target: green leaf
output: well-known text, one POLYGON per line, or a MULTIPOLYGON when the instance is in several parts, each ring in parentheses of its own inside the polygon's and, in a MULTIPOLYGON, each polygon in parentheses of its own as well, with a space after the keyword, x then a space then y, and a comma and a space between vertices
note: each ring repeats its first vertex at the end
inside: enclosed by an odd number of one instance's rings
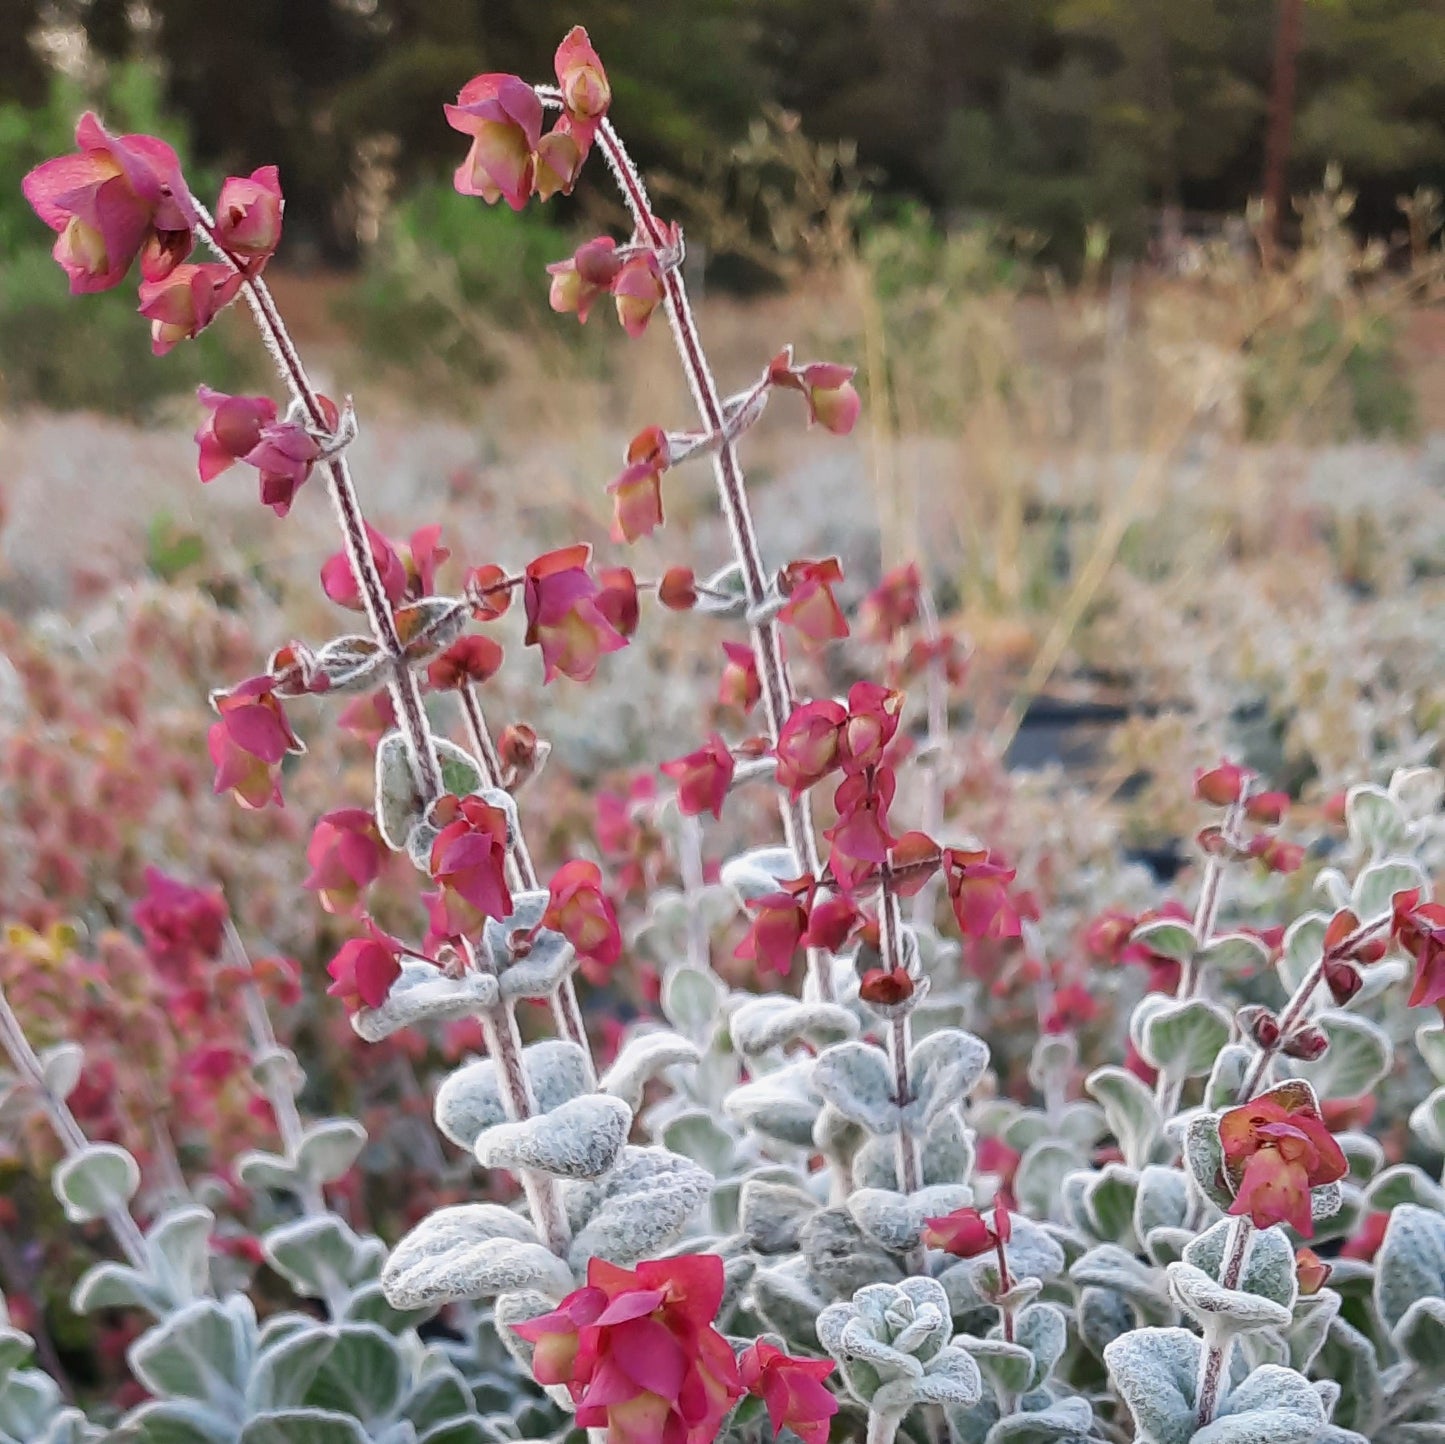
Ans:
POLYGON ((225 1304, 209 1299, 199 1300, 173 1314, 138 1339, 127 1355, 133 1372, 146 1389, 158 1397, 189 1399, 208 1405, 219 1412, 239 1417, 244 1412, 244 1397, 251 1366, 255 1327, 254 1311, 245 1296, 235 1295, 225 1304))
POLYGON ((308 1297, 327 1298, 378 1276, 386 1250, 380 1240, 358 1236, 343 1220, 331 1213, 305 1217, 267 1232, 261 1242, 269 1263, 298 1291, 308 1297))
POLYGON ((1428 1025, 1420 1026, 1415 1035, 1417 1047, 1427 1065, 1438 1082, 1445 1083, 1445 1024, 1428 1025))
POLYGON ((1422 869, 1415 861, 1399 858, 1390 858, 1362 869, 1355 882, 1352 894, 1353 910, 1362 921, 1368 921, 1390 912, 1394 894, 1419 887, 1423 896, 1428 895, 1428 882, 1422 869))
POLYGON ((1241 932, 1215 934, 1198 952, 1197 961, 1201 969, 1208 968, 1226 978, 1247 976, 1262 969, 1269 960, 1269 949, 1253 934, 1241 932))
POLYGON ((1195 1397, 1203 1345, 1198 1337, 1183 1328, 1146 1328, 1123 1334, 1103 1350, 1110 1377, 1134 1419, 1136 1444, 1188 1444, 1196 1435, 1195 1397))
POLYGON ((254 1416, 242 1430, 236 1444, 369 1444, 369 1436, 359 1421, 347 1414, 316 1408, 305 1408, 272 1412, 254 1416))
POLYGON ((1122 1068, 1109 1066, 1097 1069, 1085 1079, 1085 1089, 1103 1108, 1110 1131, 1118 1142, 1128 1164, 1137 1168, 1148 1162, 1162 1133, 1162 1123, 1153 1092, 1134 1074, 1122 1068))
POLYGON ((344 1411, 369 1425, 390 1419, 402 1400, 405 1384, 402 1354, 397 1339, 380 1327, 367 1324, 338 1325, 336 1343, 322 1365, 308 1393, 307 1403, 314 1407, 344 1411))
POLYGON ((1392 1212, 1376 1261, 1375 1301, 1381 1317, 1391 1331, 1399 1324, 1414 1301, 1421 1298, 1445 1296, 1445 1215, 1410 1204, 1401 1204, 1392 1212))
POLYGON ((720 1019, 725 989, 713 972, 680 965, 668 973, 664 982, 661 1001, 664 1013, 672 1025, 692 1037, 705 1036, 715 1029, 720 1019))
POLYGON ((140 1187, 140 1169, 133 1156, 121 1146, 107 1143, 94 1143, 61 1161, 55 1168, 52 1180, 54 1191, 71 1222, 82 1223, 101 1218, 109 1209, 125 1207, 140 1187))
POLYGON ((1231 1026, 1230 1016, 1223 1008, 1204 999, 1195 998, 1160 1008, 1147 1019, 1142 1030, 1141 1051, 1148 1062, 1171 1077, 1188 1078, 1208 1073, 1220 1052, 1229 1041, 1231 1026))
POLYGON ((1330 1039, 1329 1047, 1321 1058, 1311 1063, 1297 1063, 1296 1071, 1312 1083, 1320 1097, 1344 1099, 1359 1097, 1370 1092, 1389 1072, 1392 1061, 1392 1049, 1388 1037, 1380 1027, 1364 1017, 1340 1012, 1324 1012, 1315 1020, 1330 1039))
POLYGON ((1324 1405, 1317 1390, 1302 1375, 1284 1367, 1265 1365, 1254 1370, 1244 1382, 1227 1393, 1213 1422, 1193 1435, 1193 1444, 1313 1444, 1326 1422, 1324 1405))
POLYGON ((1076 1148, 1051 1139, 1041 1139, 1024 1153, 1017 1168, 1014 1181, 1015 1194, 1021 1209, 1035 1219, 1060 1218, 1063 1179, 1078 1168, 1081 1156, 1076 1148))
POLYGON ((316 1122, 306 1128, 297 1147, 297 1164, 299 1171, 319 1185, 341 1179, 351 1168, 367 1142, 366 1130, 354 1119, 337 1117, 316 1122))
POLYGON ((235 1437, 236 1426, 233 1419, 188 1400, 149 1401, 126 1416, 114 1437, 128 1444, 230 1444, 235 1437))
POLYGON ((1193 958, 1198 948, 1198 940, 1191 925, 1179 919, 1161 918, 1146 922, 1137 927, 1131 936, 1131 941, 1145 945, 1152 951, 1179 962, 1186 962, 1193 958))
POLYGON ((301 1407, 317 1373, 336 1345, 336 1336, 332 1329, 308 1323, 262 1350, 256 1360, 246 1391, 247 1408, 254 1413, 281 1408, 301 1407))
POLYGON ((1110 1163, 1099 1173, 1091 1177, 1084 1193, 1084 1200, 1090 1225, 1099 1240, 1133 1247, 1138 1245, 1132 1228, 1135 1203, 1139 1188, 1139 1175, 1122 1164, 1110 1163))
POLYGON ((1378 855, 1399 846, 1407 835, 1406 822, 1399 806, 1384 789, 1372 784, 1359 784, 1349 789, 1346 798, 1346 824, 1351 841, 1361 850, 1378 855))
POLYGON ((1417 1369, 1436 1381, 1445 1380, 1445 1299, 1437 1297, 1422 1297, 1411 1304, 1393 1330, 1393 1338, 1402 1353, 1414 1363, 1417 1369))

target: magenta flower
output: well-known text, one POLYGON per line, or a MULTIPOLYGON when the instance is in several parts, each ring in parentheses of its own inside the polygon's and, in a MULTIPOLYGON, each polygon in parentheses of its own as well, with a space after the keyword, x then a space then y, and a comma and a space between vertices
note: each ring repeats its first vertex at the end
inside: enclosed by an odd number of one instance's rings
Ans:
POLYGON ((624 648, 626 640, 608 621, 597 604, 600 587, 586 569, 592 549, 583 543, 549 552, 527 564, 524 579, 524 605, 527 621, 525 643, 541 647, 546 682, 561 674, 583 682, 591 679, 602 655, 624 648))
POLYGON ((248 274, 257 274, 274 253, 280 241, 284 204, 276 166, 266 166, 255 171, 248 177, 229 177, 222 186, 215 214, 216 238, 224 249, 242 263, 248 274))
POLYGON ((707 811, 719 818, 735 769, 735 760, 726 743, 717 733, 712 733, 703 747, 685 756, 661 763, 659 771, 677 782, 679 810, 686 816, 697 816, 707 811))
MULTIPOLYGON (((366 522, 365 528, 372 557, 381 576, 384 591, 392 607, 398 606, 406 596, 408 588, 407 571, 399 549, 383 534, 366 522)), ((338 551, 323 564, 320 575, 324 592, 330 600, 348 609, 360 612, 364 610, 360 587, 346 551, 338 551)))
POLYGON ((139 289, 139 312, 152 322, 152 350, 155 355, 164 355, 182 341, 195 338, 238 293, 242 279, 230 266, 219 263, 188 263, 175 266, 161 280, 144 280, 139 289))
POLYGON ((275 691, 275 681, 269 674, 248 679, 227 692, 213 693, 211 701, 220 718, 208 732, 208 749, 217 768, 214 786, 216 794, 230 790, 245 807, 259 809, 270 803, 283 805, 279 784, 279 767, 286 754, 304 752, 304 746, 292 731, 275 691))
POLYGON ((214 959, 220 950, 229 909, 219 889, 203 889, 189 885, 152 866, 145 869, 146 894, 132 907, 132 918, 143 938, 152 960, 162 969, 177 974, 193 961, 214 959))
POLYGON ((782 575, 782 589, 788 600, 778 613, 779 620, 793 626, 807 646, 815 647, 849 635, 849 628, 831 588, 844 577, 837 557, 821 561, 795 561, 785 568, 782 575))
POLYGON ((533 88, 514 75, 486 74, 475 77, 462 88, 457 104, 444 107, 451 128, 472 137, 470 152, 455 174, 455 187, 461 194, 479 196, 490 204, 504 198, 514 211, 522 211, 532 193, 535 179, 535 156, 541 137, 544 110, 533 88))
POLYGON ((404 945, 366 919, 367 936, 349 940, 341 947, 328 965, 327 972, 333 981, 327 989, 328 996, 340 998, 350 1013, 362 1007, 377 1008, 384 1003, 401 972, 400 958, 404 945))
POLYGON ((275 422, 277 414, 276 404, 269 398, 262 396, 235 396, 219 393, 203 385, 198 388, 198 397, 209 413, 194 437, 199 450, 198 467, 201 482, 208 482, 248 456, 259 444, 263 430, 275 422))
POLYGON ((580 323, 585 323, 592 307, 601 296, 608 294, 621 268, 621 262, 616 255, 616 242, 610 237, 603 236, 584 243, 566 260, 548 265, 547 270, 552 278, 548 304, 559 314, 575 313, 580 323))
POLYGON ((320 443, 300 421, 288 420, 264 426, 256 446, 243 458, 260 472, 261 501, 281 517, 287 515, 301 486, 308 480, 322 449, 320 443))
POLYGON ((579 957, 605 968, 613 966, 621 957, 622 937, 613 905, 602 889, 602 874, 596 863, 574 858, 560 868, 549 883, 549 902, 542 923, 566 937, 579 957))
POLYGON ((574 135, 584 154, 591 144, 598 124, 607 112, 613 95, 606 74, 585 29, 579 25, 570 30, 558 47, 554 59, 556 77, 561 91, 570 133, 574 135))
POLYGON ((795 707, 782 727, 775 749, 777 760, 777 780, 795 799, 841 765, 842 735, 848 714, 840 704, 830 700, 817 700, 795 707))
POLYGON ((996 862, 987 850, 979 851, 948 849, 943 852, 943 864, 949 896, 959 928, 967 937, 1001 939, 1019 936, 1021 925, 1019 914, 1009 894, 1008 885, 1015 879, 1016 871, 996 862))
POLYGON ((779 1437, 785 1427, 791 1430, 806 1444, 827 1444, 830 1421, 839 1408, 837 1398, 822 1383, 835 1368, 832 1359, 809 1359, 790 1356, 765 1340, 759 1340, 746 1347, 738 1358, 739 1378, 744 1389, 764 1400, 775 1437, 779 1437))
POLYGON ((785 977, 789 974, 809 924, 809 905, 813 893, 812 880, 806 877, 784 885, 781 890, 747 902, 747 906, 753 915, 748 931, 734 952, 735 957, 754 960, 760 969, 785 977))
POLYGON ((334 914, 353 913, 358 909, 364 892, 380 873, 384 857, 383 845, 372 813, 362 808, 345 808, 325 814, 316 823, 306 854, 311 871, 302 886, 316 892, 324 910, 334 914))
POLYGON ((447 795, 434 806, 434 820, 441 825, 430 854, 430 874, 440 887, 447 916, 455 931, 471 931, 482 919, 510 917, 513 906, 505 875, 508 835, 508 814, 475 796, 460 799, 447 795))

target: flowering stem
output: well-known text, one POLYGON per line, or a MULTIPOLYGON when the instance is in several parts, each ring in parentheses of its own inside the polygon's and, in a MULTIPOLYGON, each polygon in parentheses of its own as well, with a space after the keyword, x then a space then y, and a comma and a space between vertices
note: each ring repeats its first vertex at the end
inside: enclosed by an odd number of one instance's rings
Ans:
MULTIPOLYGON (((485 786, 502 789, 502 764, 489 730, 476 687, 469 683, 459 692, 468 737, 481 769, 485 786)), ((548 998, 558 1034, 583 1048, 589 1073, 595 1081, 595 1065, 573 979, 568 975, 548 998)), ((506 867, 509 888, 520 891, 541 891, 542 886, 529 848, 519 823, 507 854, 506 867)))
MULTIPOLYGON (((734 440, 729 436, 722 399, 705 354, 678 265, 661 268, 668 322, 705 430, 719 439, 712 456, 716 483, 751 615, 750 640, 758 669, 765 720, 770 740, 775 744, 792 707, 794 695, 776 618, 764 614, 769 582, 734 440)), ((602 151, 617 182, 638 234, 657 252, 665 250, 669 241, 651 208, 642 179, 611 123, 603 118, 597 132, 602 151)), ((818 877, 821 867, 807 793, 795 800, 779 794, 783 831, 799 871, 818 877)), ((809 951, 809 968, 820 998, 831 1001, 834 991, 829 958, 818 949, 809 951)), ((536 89, 545 103, 560 105, 560 92, 545 86, 536 89)))
MULTIPOLYGON (((291 1081, 277 1065, 285 1060, 285 1051, 280 1047, 264 1000, 253 976, 249 976, 240 991, 250 1043, 252 1065, 274 1117, 283 1155, 293 1163, 298 1156, 304 1130, 291 1081)), ((297 1196, 305 1217, 318 1217, 327 1211, 320 1185, 308 1180, 298 1185, 297 1196)), ((252 963, 248 952, 233 922, 228 918, 225 924, 225 941, 236 962, 252 975, 252 963)))
MULTIPOLYGON (((925 639, 930 649, 930 657, 924 670, 927 723, 926 745, 918 764, 925 774, 922 804, 921 830, 932 838, 938 836, 944 826, 943 763, 948 741, 947 679, 941 649, 942 632, 931 588, 920 572, 918 592, 920 621, 925 639)), ((936 894, 942 880, 935 873, 915 895, 911 907, 914 923, 921 923, 932 919, 936 894)))
MULTIPOLYGON (((1227 1369, 1233 1340, 1232 1335, 1216 1338, 1206 1331, 1205 1348, 1202 1356, 1197 1391, 1197 1420, 1202 1429, 1213 1421, 1227 1369)), ((1235 1216, 1227 1238, 1221 1285, 1226 1290, 1237 1290, 1252 1246, 1254 1230, 1250 1220, 1243 1216, 1235 1216)))
MULTIPOLYGON (((371 550, 362 511, 343 451, 326 459, 329 494, 342 532, 344 547, 374 638, 393 663, 389 688, 418 789, 427 804, 444 794, 440 765, 425 712, 419 682, 407 664, 380 570, 371 550)), ((258 275, 250 274, 219 240, 211 217, 192 196, 201 229, 212 249, 242 277, 242 288, 261 335, 281 377, 315 430, 329 435, 331 424, 266 284, 258 275)))
MULTIPOLYGON (((911 1050, 911 1017, 909 1011, 903 1011, 891 1018, 889 1034, 890 1051, 894 1072, 895 1102, 901 1111, 913 1098, 909 1069, 909 1057, 911 1050)), ((880 950, 885 970, 892 972, 904 966, 901 943, 901 920, 897 897, 886 877, 880 890, 880 950)), ((898 1170, 900 1191, 907 1196, 921 1187, 921 1160, 918 1142, 909 1126, 900 1122, 898 1137, 898 1170)))
POLYGON ((1240 1105, 1254 1097, 1263 1083, 1274 1056, 1306 1015, 1329 964, 1347 958, 1391 925, 1394 916, 1387 912, 1361 925, 1323 954, 1307 973, 1287 1003, 1278 1020, 1279 1040, 1271 1047, 1261 1048, 1252 1068, 1241 1087, 1236 1102, 1240 1105))
MULTIPOLYGON (((89 1146, 88 1140, 65 1100, 55 1094, 46 1081, 42 1065, 0 986, 0 1046, 19 1078, 36 1093, 51 1125, 67 1156, 76 1157, 89 1146)), ((122 1253, 133 1268, 145 1272, 149 1267, 144 1237, 129 1209, 121 1205, 111 1205, 104 1210, 103 1217, 122 1253)))
POLYGON ((902 1411, 880 1411, 870 1408, 867 1423, 866 1444, 893 1444, 898 1429, 903 1417, 902 1411))

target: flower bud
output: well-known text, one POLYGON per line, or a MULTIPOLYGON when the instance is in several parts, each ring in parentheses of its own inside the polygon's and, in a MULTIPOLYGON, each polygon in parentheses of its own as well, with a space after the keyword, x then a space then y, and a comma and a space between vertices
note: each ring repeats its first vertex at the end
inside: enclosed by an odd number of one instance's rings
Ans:
POLYGON ((1213 806, 1226 807, 1238 801, 1243 794, 1245 782, 1254 775, 1238 765, 1225 760, 1215 768, 1195 773, 1194 790, 1196 798, 1213 806))
POLYGON ((502 785, 508 792, 515 792, 526 782, 541 772, 551 751, 551 742, 541 738, 529 724, 513 723, 504 727, 498 739, 497 748, 502 770, 502 785))
POLYGON ((1250 1004, 1239 1008, 1237 1015, 1237 1021, 1242 1032, 1251 1038, 1258 1047, 1265 1051, 1272 1051, 1279 1043, 1281 1032, 1277 1018, 1269 1009, 1257 1004, 1250 1004))
POLYGON ((687 611, 694 607, 698 599, 695 574, 691 568, 678 566, 667 568, 658 585, 658 598, 662 605, 674 611, 687 611))
POLYGON ((284 204, 276 166, 267 166, 254 171, 248 178, 229 177, 222 186, 215 216, 216 239, 221 246, 240 261, 249 274, 259 271, 274 253, 281 238, 284 204))
POLYGON ((860 980, 859 995, 862 1000, 875 1006, 894 1007, 912 997, 915 990, 914 980, 905 967, 898 967, 891 970, 880 968, 869 969, 860 980))
POLYGON ((1323 967, 1323 978, 1335 1003, 1341 1006, 1355 995, 1363 985, 1363 978, 1360 972, 1352 963, 1342 960, 1328 960, 1323 967))
POLYGON ((1284 1043, 1283 1050, 1287 1056, 1308 1062, 1317 1060, 1324 1055, 1329 1046, 1329 1038, 1322 1028, 1315 1025, 1307 1025, 1296 1030, 1284 1043))
POLYGON ((1295 1273, 1300 1295, 1308 1297, 1318 1294, 1328 1281, 1333 1271, 1332 1266, 1323 1261, 1313 1250, 1307 1247, 1301 1247, 1295 1253, 1295 1273))
POLYGON ((1271 826, 1279 824, 1288 809, 1290 801, 1288 794, 1282 791, 1256 793, 1246 800, 1245 814, 1248 819, 1259 824, 1271 826))

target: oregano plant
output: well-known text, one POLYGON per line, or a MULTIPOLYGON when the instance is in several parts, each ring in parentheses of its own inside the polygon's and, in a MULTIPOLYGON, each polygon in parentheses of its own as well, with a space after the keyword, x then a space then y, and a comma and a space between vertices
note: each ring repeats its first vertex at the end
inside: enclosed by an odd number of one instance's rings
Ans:
MULTIPOLYGON (((925 567, 900 566, 857 601, 836 556, 781 557, 756 522, 742 458, 749 430, 776 399, 836 438, 851 434, 862 409, 850 366, 779 349, 731 392, 714 376, 684 281, 682 229, 658 215, 617 128, 605 67, 579 26, 557 48, 555 83, 479 74, 444 113, 467 143, 457 191, 519 211, 582 185, 596 151, 631 221, 628 235, 596 237, 550 267, 550 305, 586 324, 609 300, 629 341, 668 328, 697 414, 657 420, 630 440, 610 493, 617 548, 663 529, 669 473, 694 459, 710 465, 732 555, 643 576, 580 541, 530 557, 513 536, 489 535, 486 555, 454 557, 429 520, 398 541, 373 526, 347 454, 361 424, 352 403, 319 392, 265 280, 283 234, 284 192, 274 166, 227 179, 209 209, 164 141, 79 121, 75 153, 39 165, 24 186, 76 294, 120 287, 139 265, 139 307, 161 357, 242 302, 274 363, 281 396, 200 393, 199 481, 251 471, 276 518, 327 495, 340 549, 319 561, 321 592, 358 625, 319 639, 281 637, 252 677, 217 679, 208 739, 217 789, 253 811, 278 807, 305 733, 360 707, 375 738, 372 795, 338 795, 312 831, 305 887, 353 932, 330 960, 328 996, 363 1041, 465 1026, 478 1046, 435 1087, 435 1127, 487 1176, 386 1243, 348 1223, 337 1190, 367 1141, 353 1119, 303 1120, 298 1056, 278 1042, 257 988, 240 988, 253 1071, 278 1139, 233 1161, 235 1182, 273 1209, 257 1253, 306 1305, 259 1314, 246 1276, 225 1276, 210 1242, 216 1218, 183 1176, 146 1218, 138 1160, 119 1144, 88 1140, 64 1101, 85 1068, 78 1041, 38 1056, 1 998, 0 1036, 20 1093, 48 1116, 63 1147, 54 1189, 71 1220, 108 1224, 119 1256, 81 1279, 75 1307, 139 1310, 151 1321, 127 1355, 145 1402, 90 1421, 29 1366, 19 1332, 0 1330, 0 1440, 116 1438, 162 1444, 446 1444, 588 1433, 621 1444, 703 1444, 782 1437, 969 1444, 1340 1444, 1445 1439, 1445 1025, 1445 907, 1430 898, 1442 858, 1441 777, 1422 768, 1347 793, 1343 833, 1318 860, 1287 833, 1290 799, 1230 760, 1199 771, 1194 895, 1129 913, 1083 878, 1082 928, 1056 926, 1034 878, 973 830, 950 713, 966 650, 941 623, 925 567), (595 855, 548 857, 525 787, 549 756, 545 729, 497 716, 492 683, 511 652, 557 687, 588 685, 635 636, 647 608, 669 627, 724 627, 719 723, 608 808, 595 855), (1017 1041, 990 1035, 966 961, 977 959, 1034 987, 1039 1027, 1022 1073, 1002 1067, 1017 1041), (1084 952, 1101 979, 1138 964, 1146 978, 1103 1064, 1084 1061, 1095 988, 1065 979, 1061 956, 1084 952), (1410 1148, 1369 1135, 1360 1102, 1397 1072, 1396 1050, 1419 1053, 1410 1148), (370 893, 391 855, 416 874, 409 928, 381 926, 370 893), (599 990, 629 962, 649 968, 656 1007, 624 1027, 599 990), (706 866, 706 848, 725 816, 771 821, 773 839, 706 866), (1282 887, 1311 869, 1313 895, 1282 887)), ((249 969, 237 924, 176 882, 150 899, 147 925, 173 941, 215 924, 203 954, 249 969)))

